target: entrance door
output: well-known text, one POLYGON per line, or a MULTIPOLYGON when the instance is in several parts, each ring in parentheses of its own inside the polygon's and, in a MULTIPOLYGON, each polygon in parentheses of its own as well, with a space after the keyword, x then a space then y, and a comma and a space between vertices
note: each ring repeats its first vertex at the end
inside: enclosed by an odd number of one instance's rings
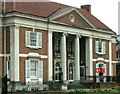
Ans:
POLYGON ((80 66, 80 77, 81 81, 83 79, 85 79, 85 66, 80 66))
POLYGON ((105 78, 106 74, 106 64, 102 63, 97 63, 96 66, 96 82, 106 82, 106 76, 105 78))

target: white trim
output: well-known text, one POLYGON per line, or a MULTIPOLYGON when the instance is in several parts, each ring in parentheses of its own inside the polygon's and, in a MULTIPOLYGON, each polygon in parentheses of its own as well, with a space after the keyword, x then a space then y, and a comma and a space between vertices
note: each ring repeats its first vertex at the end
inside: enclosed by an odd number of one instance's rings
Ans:
POLYGON ((112 61, 112 63, 117 63, 117 61, 112 61))
MULTIPOLYGON (((32 55, 32 57, 44 58, 48 58, 48 56, 47 55, 43 55, 35 56, 37 55, 32 55)), ((27 54, 19 54, 19 57, 29 57, 29 55, 27 54)))
MULTIPOLYGON (((97 58, 98 59, 92 59, 92 61, 97 62, 109 62, 109 59, 107 59, 101 58, 101 60, 97 58)), ((110 61, 113 63, 117 63, 117 61, 110 61)))
POLYGON ((93 55, 93 49, 92 45, 93 41, 92 43, 93 38, 91 37, 89 37, 89 48, 90 52, 89 50, 90 54, 90 67, 89 65, 90 69, 90 76, 93 76, 93 61, 92 63, 93 55))
POLYGON ((86 37, 86 43, 85 41, 86 45, 86 75, 89 76, 93 76, 93 51, 92 42, 93 44, 92 39, 93 41, 92 37, 88 37, 87 39, 86 37))
MULTIPOLYGON (((92 35, 91 36, 93 35, 93 37, 99 37, 107 39, 107 40, 111 38, 111 34, 114 35, 115 35, 115 33, 107 30, 98 29, 94 28, 86 28, 86 30, 81 28, 73 27, 71 29, 71 26, 64 24, 58 23, 60 22, 51 21, 49 24, 50 27, 48 28, 51 29, 53 31, 60 32, 58 31, 62 31, 68 33, 70 33, 70 35, 72 30, 73 32, 71 33, 76 33, 74 34, 79 33, 84 35, 82 36, 86 35, 84 36, 88 36, 92 35), (87 32, 82 32, 82 31, 86 31, 87 32), (81 29, 81 33, 80 31, 81 29), (105 34, 102 34, 103 33, 105 34)), ((22 18, 21 18, 20 14, 19 16, 15 18, 7 19, 6 23, 6 27, 8 25, 17 24, 21 26, 25 26, 32 27, 41 28, 47 30, 47 19, 46 19, 43 21, 36 18, 37 19, 33 19, 29 20, 31 19, 26 19, 26 17, 22 18), (37 21, 38 20, 40 21, 37 21)), ((28 16, 30 15, 25 15, 28 16)))
POLYGON ((0 54, 0 57, 6 57, 10 56, 10 54, 0 54))
POLYGON ((63 80, 67 80, 66 74, 67 76, 66 71, 66 34, 62 34, 61 39, 61 51, 60 49, 61 53, 61 60, 62 68, 63 76, 63 80))
POLYGON ((111 48, 112 45, 110 40, 109 43, 109 76, 112 76, 112 46, 111 48))
POLYGON ((11 59, 10 57, 11 68, 10 66, 11 70, 10 68, 11 72, 11 76, 10 74, 11 78, 11 81, 19 81, 19 26, 12 25, 14 26, 10 26, 10 51, 11 59))
POLYGON ((74 67, 74 72, 75 76, 74 74, 74 80, 80 80, 80 43, 79 38, 80 37, 76 36, 75 41, 75 59, 74 57, 75 67, 74 65, 75 69, 74 67))
POLYGON ((52 20, 57 19, 57 18, 62 16, 68 13, 69 13, 74 10, 85 22, 91 26, 91 27, 96 28, 83 14, 76 8, 72 7, 68 7, 68 8, 61 9, 59 10, 55 13, 50 16, 50 20, 52 20))
POLYGON ((48 31, 48 81, 52 81, 53 73, 53 63, 52 65, 53 61, 53 57, 52 59, 53 53, 52 49, 53 51, 52 45, 53 47, 52 42, 52 34, 53 32, 52 31, 48 31))

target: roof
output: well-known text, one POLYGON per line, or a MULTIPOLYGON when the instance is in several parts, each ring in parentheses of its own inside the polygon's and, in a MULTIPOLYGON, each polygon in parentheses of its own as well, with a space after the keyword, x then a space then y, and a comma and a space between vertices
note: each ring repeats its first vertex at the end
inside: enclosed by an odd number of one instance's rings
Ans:
MULTIPOLYGON (((72 7, 70 6, 54 2, 13 2, 15 3, 11 2, 7 2, 6 5, 6 13, 12 12, 14 11, 22 13, 34 15, 36 16, 47 17, 54 13, 60 9, 66 8, 68 7, 72 7)), ((84 9, 79 9, 77 8, 82 14, 83 15, 95 26, 97 27, 95 28, 102 29, 112 31, 110 28, 103 23, 90 13, 84 9)))

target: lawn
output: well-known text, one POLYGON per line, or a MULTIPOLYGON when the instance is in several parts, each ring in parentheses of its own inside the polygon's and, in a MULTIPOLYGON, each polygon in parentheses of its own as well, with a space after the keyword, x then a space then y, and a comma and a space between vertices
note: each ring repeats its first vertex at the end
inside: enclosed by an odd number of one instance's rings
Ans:
POLYGON ((103 89, 78 89, 70 91, 69 94, 120 94, 120 87, 113 87, 115 88, 103 89))

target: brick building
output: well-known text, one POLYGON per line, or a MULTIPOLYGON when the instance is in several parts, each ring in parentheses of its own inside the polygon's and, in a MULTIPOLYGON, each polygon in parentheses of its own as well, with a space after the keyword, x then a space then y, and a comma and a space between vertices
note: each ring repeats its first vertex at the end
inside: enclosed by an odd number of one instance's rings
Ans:
MULTIPOLYGON (((4 14, 2 20, 3 24, 3 28, 1 34, 1 42, 2 46, 0 58, 2 66, 2 78, 7 74, 7 78, 10 78, 10 82, 19 83, 20 86, 25 85, 32 83, 36 84, 43 84, 49 81, 60 81, 60 68, 63 74, 63 78, 62 78, 64 82, 73 82, 77 81, 86 80, 85 77, 99 76, 99 69, 102 68, 103 76, 116 76, 116 55, 115 57, 116 51, 116 34, 112 30, 91 14, 91 5, 84 5, 80 7, 82 8, 77 8, 53 2, 8 2, 3 5, 4 14)), ((99 78, 95 80, 99 83, 99 78)))

